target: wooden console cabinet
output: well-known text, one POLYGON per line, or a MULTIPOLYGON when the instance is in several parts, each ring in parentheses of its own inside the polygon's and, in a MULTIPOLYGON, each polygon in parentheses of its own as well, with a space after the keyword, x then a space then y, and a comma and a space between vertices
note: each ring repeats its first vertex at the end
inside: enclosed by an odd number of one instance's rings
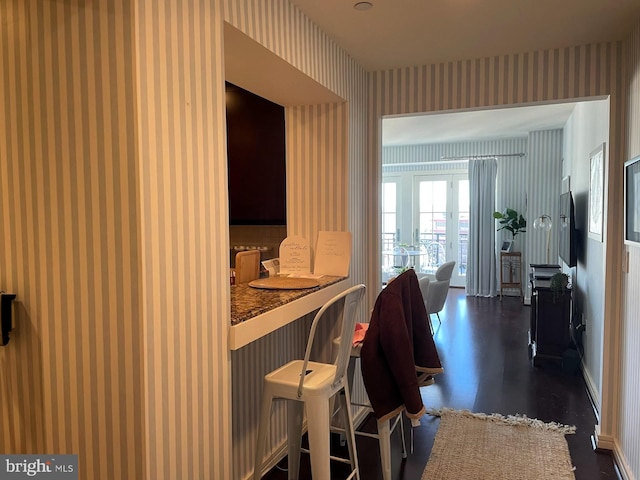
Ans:
POLYGON ((562 361, 566 350, 570 348, 571 340, 571 289, 566 288, 562 294, 555 294, 549 289, 549 279, 539 279, 531 278, 532 293, 529 340, 533 362, 537 366, 542 364, 545 360, 562 361))

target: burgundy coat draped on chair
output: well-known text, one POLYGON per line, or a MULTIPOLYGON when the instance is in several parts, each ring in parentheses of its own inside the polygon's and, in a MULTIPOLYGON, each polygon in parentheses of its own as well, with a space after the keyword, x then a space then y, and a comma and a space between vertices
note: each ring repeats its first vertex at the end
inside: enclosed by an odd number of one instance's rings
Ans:
POLYGON ((361 353, 361 366, 364 384, 375 415, 380 420, 388 419, 405 409, 409 418, 417 419, 424 415, 425 410, 419 390, 420 386, 432 383, 432 375, 444 372, 441 364, 429 326, 425 307, 415 271, 410 269, 400 275, 383 289, 376 301, 372 314, 370 324, 363 343, 361 353))

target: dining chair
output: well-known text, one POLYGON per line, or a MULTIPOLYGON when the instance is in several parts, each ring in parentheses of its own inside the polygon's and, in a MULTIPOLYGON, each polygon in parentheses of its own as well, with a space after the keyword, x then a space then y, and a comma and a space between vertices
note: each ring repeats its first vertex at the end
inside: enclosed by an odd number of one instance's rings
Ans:
POLYGON ((455 261, 450 261, 441 265, 437 270, 434 275, 424 275, 419 278, 420 289, 424 300, 427 313, 430 319, 432 314, 436 314, 440 324, 441 322, 439 313, 444 307, 448 293, 453 270, 456 263, 455 261))
MULTIPOLYGON (((391 480, 390 434, 399 420, 402 428, 404 415, 410 419, 412 427, 420 426, 420 417, 425 414, 420 388, 434 383, 433 376, 443 371, 433 338, 427 326, 427 317, 416 273, 411 268, 401 274, 379 293, 371 314, 371 319, 359 354, 363 382, 376 420, 382 467, 383 480, 391 480)), ((403 457, 407 457, 403 431, 403 457)))
POLYGON ((351 348, 351 341, 343 342, 338 348, 332 364, 311 361, 310 358, 319 322, 333 317, 326 314, 334 304, 342 305, 338 321, 341 317, 340 338, 351 338, 355 328, 356 312, 364 297, 365 285, 359 284, 337 295, 322 306, 315 316, 312 323, 303 360, 294 360, 264 376, 262 398, 254 467, 254 480, 259 480, 262 475, 263 459, 268 428, 270 423, 271 406, 274 399, 287 399, 288 475, 290 479, 298 478, 300 459, 303 413, 306 413, 312 474, 313 478, 319 480, 329 480, 331 458, 351 465, 351 473, 348 478, 360 479, 357 459, 350 396, 347 374, 351 348), (338 458, 330 455, 330 434, 334 398, 338 401, 346 436, 349 454, 349 459, 338 458))

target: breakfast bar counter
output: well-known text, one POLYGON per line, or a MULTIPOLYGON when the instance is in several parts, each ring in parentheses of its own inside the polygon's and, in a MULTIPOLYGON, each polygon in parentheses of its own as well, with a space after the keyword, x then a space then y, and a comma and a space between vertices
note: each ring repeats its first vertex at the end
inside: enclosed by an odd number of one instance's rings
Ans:
POLYGON ((299 289, 263 289, 251 287, 247 284, 236 285, 231 287, 231 324, 229 328, 229 346, 231 350, 236 350, 274 331, 319 308, 327 301, 350 286, 346 277, 324 275, 318 279, 319 286, 311 288, 299 289))

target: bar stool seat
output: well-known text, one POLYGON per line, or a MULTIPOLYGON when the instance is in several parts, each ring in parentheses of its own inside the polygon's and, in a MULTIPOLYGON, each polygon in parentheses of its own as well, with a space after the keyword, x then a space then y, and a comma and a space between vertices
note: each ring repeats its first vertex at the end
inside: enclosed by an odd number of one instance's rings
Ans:
POLYGON ((262 475, 263 459, 273 400, 278 398, 287 400, 288 479, 298 479, 299 471, 303 416, 306 410, 312 477, 317 480, 330 480, 330 460, 338 460, 350 464, 352 470, 348 479, 359 478, 349 387, 347 380, 347 368, 349 360, 350 342, 346 342, 339 348, 333 364, 314 362, 309 360, 318 324, 332 305, 344 300, 341 313, 342 320, 341 337, 351 338, 355 325, 356 311, 364 296, 365 286, 361 284, 350 288, 328 301, 316 314, 311 327, 304 360, 294 360, 266 375, 264 379, 264 383, 255 457, 254 480, 259 480, 262 475), (346 432, 350 460, 330 456, 330 431, 332 412, 332 400, 335 396, 338 401, 346 432))

